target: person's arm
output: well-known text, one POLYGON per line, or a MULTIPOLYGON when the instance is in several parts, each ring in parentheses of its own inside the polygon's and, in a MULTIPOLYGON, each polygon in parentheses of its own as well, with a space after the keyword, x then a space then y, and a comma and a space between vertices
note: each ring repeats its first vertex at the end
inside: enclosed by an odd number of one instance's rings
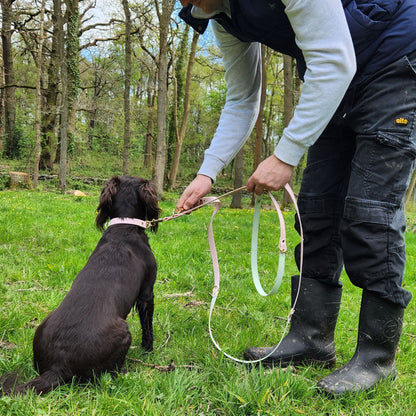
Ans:
POLYGON ((354 49, 342 6, 341 1, 325 0, 315 1, 293 0, 282 0, 286 7, 285 11, 290 21, 296 37, 296 41, 304 56, 307 68, 304 78, 300 99, 295 109, 293 117, 281 137, 273 155, 264 160, 249 179, 247 183, 247 190, 260 194, 265 190, 278 190, 289 182, 295 165, 297 165, 305 152, 318 138, 332 117, 345 94, 356 70, 356 63, 354 49))
POLYGON ((261 53, 260 44, 243 42, 228 33, 216 21, 211 21, 219 48, 222 53, 225 70, 225 78, 227 85, 226 103, 220 117, 217 129, 209 147, 205 152, 205 157, 197 176, 188 186, 183 193, 177 203, 177 211, 187 210, 198 204, 201 198, 209 192, 218 173, 229 164, 244 144, 251 133, 257 118, 260 104, 261 82, 261 53))
POLYGON ((289 19, 296 36, 296 42, 304 56, 307 67, 299 101, 295 109, 293 117, 288 126, 284 131, 274 153, 277 158, 293 166, 297 165, 300 159, 307 149, 314 143, 325 128, 335 112, 346 92, 356 70, 356 63, 354 49, 341 1, 327 0, 312 1, 296 0, 282 0, 286 7, 285 11, 289 19))
POLYGON ((227 86, 226 102, 220 117, 217 129, 209 147, 205 152, 204 160, 198 173, 210 177, 214 182, 218 173, 229 164, 247 140, 255 124, 259 111, 261 88, 261 49, 260 44, 243 42, 226 32, 224 28, 215 21, 211 21, 218 46, 222 54, 225 71, 225 78, 227 86))

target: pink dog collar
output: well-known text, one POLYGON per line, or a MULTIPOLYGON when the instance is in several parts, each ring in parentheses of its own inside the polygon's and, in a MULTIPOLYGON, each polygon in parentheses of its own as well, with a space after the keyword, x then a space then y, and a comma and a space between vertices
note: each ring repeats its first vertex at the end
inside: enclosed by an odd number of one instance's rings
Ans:
POLYGON ((148 223, 145 221, 140 219, 132 218, 120 218, 116 217, 118 218, 112 218, 110 221, 108 226, 110 226, 118 224, 122 224, 135 225, 145 229, 148 228, 148 223))

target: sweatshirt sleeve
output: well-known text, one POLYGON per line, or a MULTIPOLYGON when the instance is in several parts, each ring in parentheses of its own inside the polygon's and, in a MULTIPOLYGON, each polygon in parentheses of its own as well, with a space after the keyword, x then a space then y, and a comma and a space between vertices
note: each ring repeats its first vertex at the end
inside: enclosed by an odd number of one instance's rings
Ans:
POLYGON ((216 132, 209 147, 205 152, 204 160, 198 173, 205 175, 215 180, 218 173, 229 164, 247 140, 255 124, 259 110, 261 87, 261 49, 260 44, 243 42, 226 32, 221 25, 212 20, 211 22, 218 46, 223 56, 223 61, 225 69, 225 78, 227 86, 226 102, 221 114, 216 132))
POLYGON ((300 159, 305 152, 318 138, 329 122, 343 98, 356 71, 356 65, 354 49, 341 1, 327 0, 312 1, 296 0, 282 0, 286 7, 285 11, 294 30, 298 47, 302 50, 307 66, 299 102, 295 109, 293 117, 283 134, 274 152, 275 156, 287 163, 294 166, 298 164, 300 159))

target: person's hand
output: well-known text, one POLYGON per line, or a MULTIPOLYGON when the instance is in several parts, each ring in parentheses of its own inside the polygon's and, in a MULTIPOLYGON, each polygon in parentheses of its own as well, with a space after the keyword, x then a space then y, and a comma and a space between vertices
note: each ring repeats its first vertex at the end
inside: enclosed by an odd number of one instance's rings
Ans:
POLYGON ((177 208, 178 212, 179 212, 193 208, 195 206, 199 205, 201 198, 208 194, 212 187, 212 183, 211 179, 207 176, 203 175, 197 175, 195 179, 191 182, 185 190, 180 198, 177 203, 177 208))
POLYGON ((280 160, 276 156, 272 155, 259 164, 253 175, 248 179, 247 186, 248 191, 253 192, 258 195, 260 195, 265 191, 276 191, 282 188, 290 181, 294 167, 280 160))

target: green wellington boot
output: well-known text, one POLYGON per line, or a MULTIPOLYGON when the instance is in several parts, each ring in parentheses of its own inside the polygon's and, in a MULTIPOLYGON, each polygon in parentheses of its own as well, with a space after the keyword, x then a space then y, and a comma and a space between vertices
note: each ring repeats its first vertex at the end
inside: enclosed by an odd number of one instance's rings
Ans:
POLYGON ((371 389, 378 381, 387 378, 395 379, 396 375, 395 362, 395 354, 399 341, 402 329, 404 309, 400 306, 380 298, 374 293, 364 290, 362 297, 360 314, 357 346, 354 356, 346 365, 330 374, 318 382, 318 388, 329 394, 334 396, 349 392, 371 389))
MULTIPOLYGON (((315 279, 302 278, 300 291, 288 334, 284 337, 280 345, 273 354, 262 361, 265 366, 278 365, 284 367, 290 365, 301 365, 318 364, 327 368, 333 367, 336 361, 334 339, 334 333, 339 310, 342 292, 342 288, 326 285, 315 279)), ((269 354, 275 347, 255 347, 245 350, 244 355, 245 360, 258 360, 269 354)), ((291 295, 293 305, 298 290, 299 276, 293 276, 291 295)))

